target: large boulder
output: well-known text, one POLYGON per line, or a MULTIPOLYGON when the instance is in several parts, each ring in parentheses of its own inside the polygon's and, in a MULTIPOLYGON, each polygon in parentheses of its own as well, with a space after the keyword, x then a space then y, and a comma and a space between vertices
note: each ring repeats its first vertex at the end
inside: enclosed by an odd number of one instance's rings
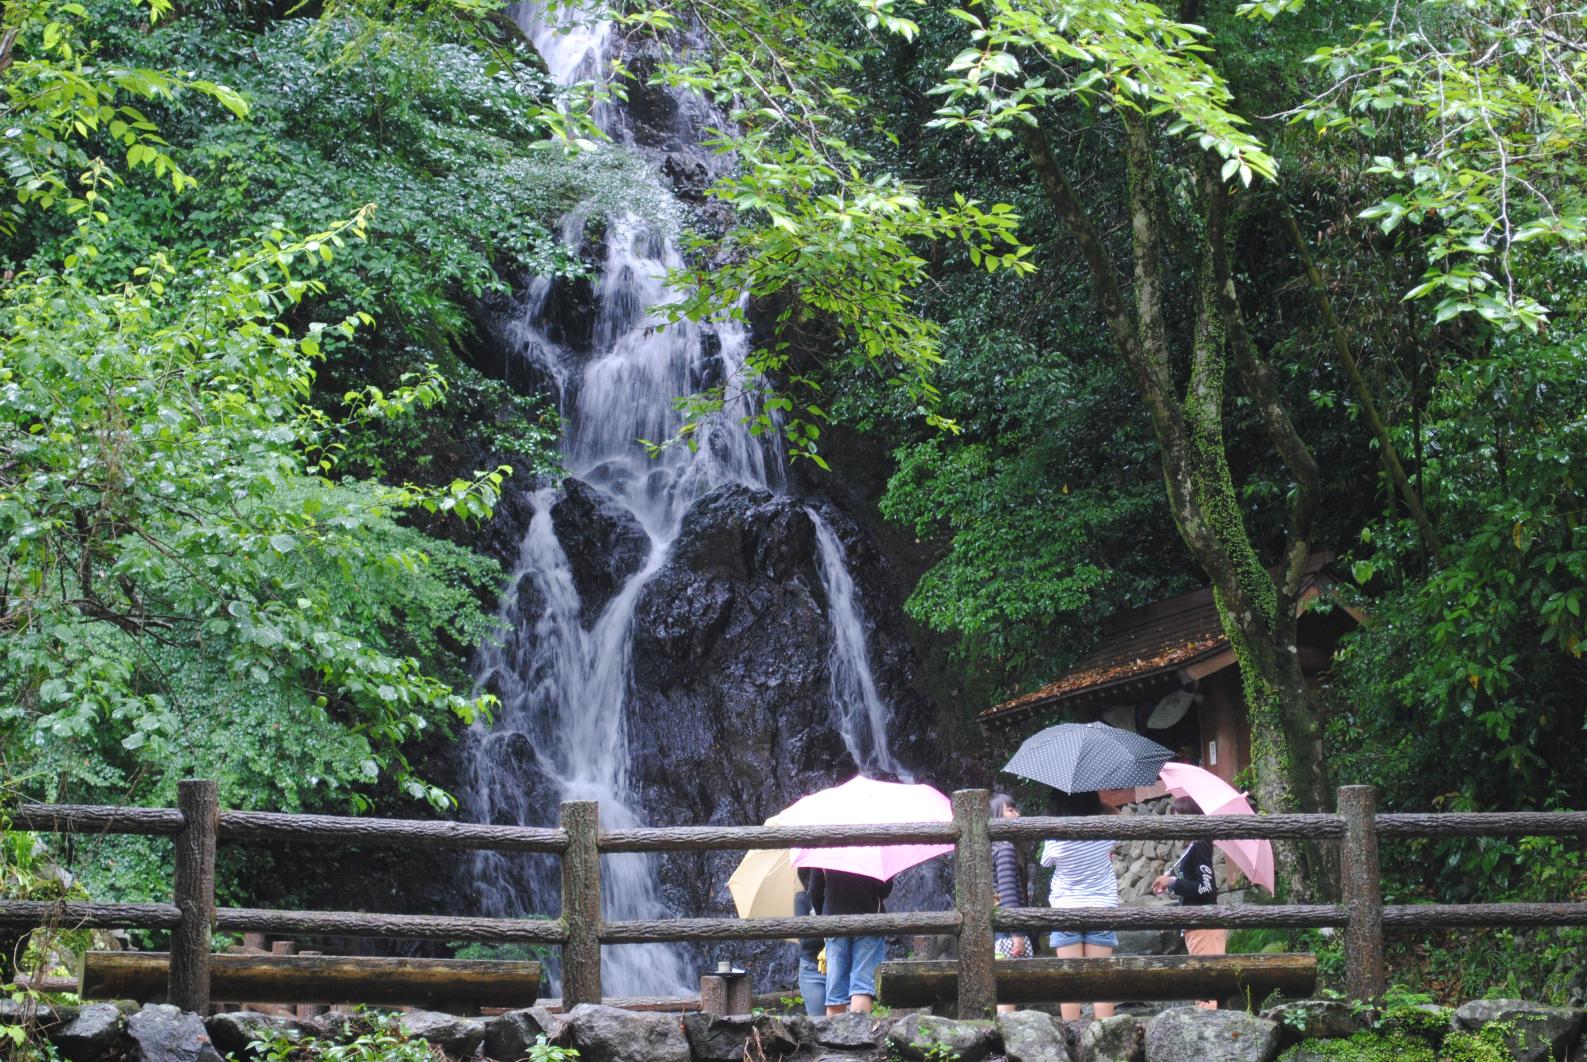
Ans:
POLYGON ((1222 1062, 1270 1062, 1279 1054, 1281 1039, 1277 1023, 1242 1011, 1226 1010, 1203 1010, 1192 1006, 1165 1011, 1150 1020, 1145 1030, 1145 1062, 1206 1062, 1212 1058, 1222 1062))
POLYGON ((812 1023, 813 1029, 812 1039, 822 1047, 853 1050, 858 1049, 873 1050, 880 1046, 884 1038, 884 1031, 878 1021, 865 1013, 846 1013, 814 1019, 812 1023))
POLYGON ((1577 1008, 1552 1007, 1525 1000, 1474 1000, 1456 1009, 1452 1017, 1454 1028, 1469 1032, 1479 1032, 1486 1026, 1497 1024, 1503 1029, 1506 1047, 1517 1062, 1544 1062, 1565 1057, 1582 1033, 1584 1011, 1577 1008))
POLYGON ((185 1012, 172 1005, 151 1003, 145 1005, 127 1020, 127 1033, 133 1044, 132 1057, 139 1062, 221 1062, 221 1056, 216 1050, 202 1020, 196 1014, 185 1012))
POLYGON ((590 629, 612 598, 627 580, 642 567, 650 548, 650 537, 631 514, 582 481, 570 477, 562 483, 562 496, 550 507, 550 518, 558 540, 563 545, 579 600, 581 623, 590 629))
POLYGON ((530 1050, 542 1035, 548 1045, 565 1046, 569 1044, 570 1037, 567 1019, 542 1007, 532 1007, 506 1012, 487 1024, 484 1040, 484 1055, 499 1062, 515 1062, 528 1056, 530 1050))
POLYGON ((911 1014, 894 1023, 887 1033, 887 1040, 894 1053, 914 1062, 948 1053, 959 1062, 976 1062, 989 1056, 998 1047, 998 1036, 992 1022, 961 1021, 929 1014, 911 1014))
POLYGON ((798 1041, 781 1020, 769 1015, 716 1015, 703 1013, 686 1015, 683 1020, 685 1034, 696 1062, 741 1062, 746 1058, 777 1058, 793 1054, 799 1047, 798 1041))
POLYGON ((680 1021, 676 1015, 632 1012, 597 1004, 579 1004, 568 1016, 572 1042, 579 1052, 580 1062, 690 1062, 691 1052, 680 1021))
POLYGON ((399 1026, 409 1036, 439 1046, 449 1058, 466 1058, 472 1055, 484 1039, 486 1029, 484 1021, 434 1011, 416 1010, 402 1013, 399 1018, 399 1026))
POLYGON ((1309 1039, 1344 1039, 1370 1026, 1375 1013, 1368 1008, 1357 1007, 1341 1001, 1308 999, 1280 1004, 1262 1012, 1262 1017, 1278 1024, 1281 1038, 1286 1045, 1309 1039))
POLYGON ((1052 1016, 1038 1011, 1020 1010, 997 1015, 996 1023, 1002 1039, 1004 1052, 1009 1062, 1073 1062, 1067 1027, 1052 1016))
POLYGON ((125 1022, 120 1008, 108 1003, 95 1003, 80 1008, 70 1021, 47 1030, 47 1034, 59 1054, 70 1062, 92 1062, 105 1054, 123 1031, 125 1022))
POLYGON ((1080 1035, 1077 1050, 1078 1062, 1145 1062, 1145 1023, 1134 1015, 1117 1015, 1090 1022, 1080 1035))
POLYGON ((281 1036, 294 1041, 323 1036, 326 1029, 318 1023, 294 1018, 248 1011, 233 1011, 214 1015, 205 1021, 205 1028, 216 1048, 224 1054, 241 1054, 247 1050, 249 1044, 256 1041, 271 1041, 281 1036))

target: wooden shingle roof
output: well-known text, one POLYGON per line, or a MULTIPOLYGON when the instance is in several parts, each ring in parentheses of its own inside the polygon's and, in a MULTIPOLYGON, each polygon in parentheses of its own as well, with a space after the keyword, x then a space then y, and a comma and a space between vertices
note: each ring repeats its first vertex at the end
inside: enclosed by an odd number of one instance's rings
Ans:
MULTIPOLYGON (((1223 633, 1210 587, 1203 588, 1111 617, 1103 626, 1103 635, 1098 644, 1067 673, 1034 691, 982 711, 978 717, 983 726, 997 729, 1042 709, 1091 701, 1138 699, 1159 696, 1235 663, 1232 647, 1223 633)), ((1322 552, 1308 559, 1306 578, 1297 602, 1298 611, 1332 584, 1321 571, 1334 555, 1322 552)))

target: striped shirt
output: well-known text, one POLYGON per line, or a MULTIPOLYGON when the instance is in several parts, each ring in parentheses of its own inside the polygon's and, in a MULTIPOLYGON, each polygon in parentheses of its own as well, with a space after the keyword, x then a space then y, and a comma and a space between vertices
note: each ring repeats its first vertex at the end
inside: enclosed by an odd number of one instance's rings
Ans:
POLYGON ((1041 865, 1054 868, 1048 903, 1052 908, 1115 907, 1119 905, 1118 882, 1112 864, 1111 855, 1115 842, 1111 840, 1048 840, 1043 843, 1040 855, 1041 865))

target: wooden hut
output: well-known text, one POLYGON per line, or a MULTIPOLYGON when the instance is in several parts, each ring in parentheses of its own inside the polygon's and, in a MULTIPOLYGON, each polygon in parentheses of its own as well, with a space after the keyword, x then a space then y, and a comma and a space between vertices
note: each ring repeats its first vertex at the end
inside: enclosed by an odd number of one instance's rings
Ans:
MULTIPOLYGON (((1096 646, 1069 671, 1039 689, 982 711, 978 720, 989 733, 1021 738, 1040 718, 1055 715, 1074 721, 1099 720, 1141 733, 1175 751, 1175 759, 1198 764, 1231 782, 1251 764, 1251 734, 1235 652, 1222 630, 1210 586, 1110 617, 1096 646)), ((1322 552, 1309 558, 1297 606, 1297 636, 1301 665, 1314 682, 1329 668, 1340 637, 1360 621, 1359 614, 1335 600, 1335 584, 1325 568, 1334 555, 1322 552)), ((1119 804, 1162 794, 1161 788, 1104 792, 1107 802, 1119 804)))

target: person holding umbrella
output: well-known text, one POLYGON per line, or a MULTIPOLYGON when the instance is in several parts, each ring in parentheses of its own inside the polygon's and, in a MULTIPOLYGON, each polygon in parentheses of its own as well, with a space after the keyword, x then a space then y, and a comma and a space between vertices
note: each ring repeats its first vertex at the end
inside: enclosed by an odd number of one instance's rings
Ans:
MULTIPOLYGON (((1114 840, 1046 840, 1039 855, 1041 864, 1053 869, 1048 905, 1056 909, 1071 908, 1115 907, 1119 905, 1118 881, 1112 863, 1114 840)), ((1117 934, 1111 930, 1086 930, 1074 931, 1059 929, 1052 933, 1050 943, 1059 958, 1109 957, 1118 946, 1117 934)), ((1055 789, 1049 801, 1049 814, 1053 816, 1093 816, 1103 814, 1104 810, 1097 792, 1068 793, 1055 789)), ((1068 1022, 1081 1017, 1081 1003, 1060 1003, 1061 1016, 1068 1022)), ((1094 1016, 1098 1019, 1114 1016, 1114 1003, 1095 1002, 1093 1006, 1094 1016)))
MULTIPOLYGON (((826 1014, 835 1015, 846 1011, 867 1013, 872 1010, 875 991, 875 969, 885 955, 885 938, 877 934, 851 937, 830 937, 825 940, 826 968, 826 1014)), ((881 913, 885 899, 891 893, 892 882, 838 870, 813 868, 808 887, 812 911, 823 916, 881 913)))
MULTIPOLYGON (((1151 888, 1155 896, 1170 892, 1178 897, 1181 906, 1215 905, 1217 896, 1212 843, 1205 839, 1195 839, 1187 848, 1170 870, 1153 881, 1151 888)), ((1222 928, 1185 929, 1183 934, 1188 954, 1193 955, 1223 955, 1227 948, 1227 930, 1222 928)), ((1203 812, 1193 799, 1187 796, 1178 796, 1173 799, 1172 812, 1177 815, 1190 814, 1199 816, 1203 812)), ((1201 1000, 1195 1004, 1200 1009, 1218 1009, 1217 1000, 1201 1000)))

